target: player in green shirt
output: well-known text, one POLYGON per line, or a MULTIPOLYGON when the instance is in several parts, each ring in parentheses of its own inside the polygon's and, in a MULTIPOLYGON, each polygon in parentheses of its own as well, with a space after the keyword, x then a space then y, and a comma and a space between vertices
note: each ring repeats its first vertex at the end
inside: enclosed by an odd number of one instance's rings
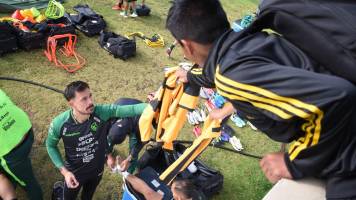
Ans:
POLYGON ((11 181, 13 185, 21 185, 25 190, 29 199, 32 200, 42 200, 42 191, 33 173, 31 162, 29 155, 34 140, 34 136, 32 130, 32 125, 27 114, 13 103, 9 97, 0 88, 0 189, 1 187, 0 198, 10 197, 15 199, 16 195, 7 180, 11 181))
POLYGON ((86 200, 92 199, 97 186, 101 179, 106 158, 109 166, 114 166, 115 160, 111 155, 107 155, 108 149, 107 133, 110 126, 107 122, 111 118, 115 118, 132 117, 141 114, 146 106, 146 103, 124 106, 120 106, 112 104, 104 105, 95 105, 88 84, 81 81, 76 81, 71 83, 66 87, 64 95, 70 105, 71 109, 64 112, 56 117, 52 122, 49 129, 48 137, 46 141, 47 150, 52 161, 59 170, 65 179, 64 190, 64 200, 76 199, 80 189, 83 188, 81 199, 86 200), (63 140, 65 152, 65 162, 63 161, 57 145, 60 139, 63 140))

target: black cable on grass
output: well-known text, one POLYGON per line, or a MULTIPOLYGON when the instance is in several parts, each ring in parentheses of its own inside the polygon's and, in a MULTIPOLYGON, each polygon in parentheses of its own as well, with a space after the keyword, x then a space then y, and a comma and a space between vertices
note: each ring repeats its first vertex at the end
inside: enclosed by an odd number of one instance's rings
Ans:
POLYGON ((0 75, 0 80, 4 80, 15 81, 24 83, 33 85, 48 89, 61 94, 63 94, 65 93, 61 90, 39 83, 36 82, 23 79, 8 77, 1 77, 0 75))
MULTIPOLYGON (((258 159, 262 159, 262 156, 255 155, 248 153, 247 153, 240 151, 236 151, 236 150, 221 146, 215 146, 211 144, 209 144, 209 146, 217 148, 231 152, 239 154, 245 156, 252 158, 258 159)), ((174 142, 186 144, 193 144, 193 141, 181 140, 178 140, 174 141, 174 142)))

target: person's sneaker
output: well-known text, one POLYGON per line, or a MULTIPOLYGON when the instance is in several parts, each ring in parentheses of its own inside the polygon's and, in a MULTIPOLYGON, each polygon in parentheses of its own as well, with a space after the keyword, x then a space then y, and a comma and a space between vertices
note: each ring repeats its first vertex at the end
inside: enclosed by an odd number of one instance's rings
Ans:
POLYGON ((111 8, 114 10, 121 10, 122 8, 122 7, 116 4, 117 5, 115 5, 111 8))
POLYGON ((137 12, 134 12, 129 16, 135 18, 139 16, 135 13, 137 12))
POLYGON ((63 181, 58 181, 53 185, 52 196, 52 200, 63 200, 64 185, 63 181))
POLYGON ((235 113, 236 114, 231 115, 230 119, 235 123, 237 127, 241 128, 245 126, 246 124, 244 120, 242 119, 235 113))
POLYGON ((230 138, 229 141, 233 148, 237 151, 242 151, 244 149, 242 145, 240 140, 237 138, 235 137, 237 136, 234 136, 230 138))
POLYGON ((202 131, 200 127, 199 126, 195 126, 193 130, 194 135, 197 137, 199 137, 201 135, 202 131))
POLYGON ((124 17, 125 18, 127 18, 128 17, 127 12, 123 11, 119 13, 121 14, 120 15, 124 17))
POLYGON ((258 129, 249 121, 247 121, 247 123, 254 131, 258 131, 258 129))

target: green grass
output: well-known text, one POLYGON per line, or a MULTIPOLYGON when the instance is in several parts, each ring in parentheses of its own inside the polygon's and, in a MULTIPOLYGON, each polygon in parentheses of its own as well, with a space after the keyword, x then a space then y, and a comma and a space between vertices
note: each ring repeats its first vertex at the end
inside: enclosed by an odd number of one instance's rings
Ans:
MULTIPOLYGON (((165 48, 149 48, 141 41, 137 41, 137 57, 125 61, 115 59, 98 46, 97 37, 89 38, 80 33, 76 51, 87 59, 87 64, 81 70, 74 74, 70 74, 61 69, 56 67, 45 58, 42 50, 34 50, 29 52, 21 51, 0 58, 0 75, 26 79, 50 85, 63 90, 65 85, 74 80, 83 80, 89 82, 97 103, 110 103, 121 97, 132 97, 144 100, 147 94, 157 89, 162 79, 163 67, 176 65, 183 57, 178 48, 173 53, 173 59, 168 59, 165 55, 165 48)), ((50 91, 16 82, 1 81, 0 86, 12 99, 15 103, 26 111, 31 117, 36 137, 35 146, 31 155, 35 173, 44 191, 45 199, 50 199, 52 184, 62 178, 50 161, 45 148, 41 147, 44 143, 47 133, 48 125, 54 117, 68 108, 66 102, 62 96, 50 91)), ((213 199, 261 199, 271 186, 264 177, 259 168, 258 160, 248 158, 235 154, 211 148, 209 148, 202 154, 201 159, 209 165, 221 171, 225 177, 223 191, 213 199)), ((123 34, 140 31, 149 36, 158 33, 162 35, 168 45, 173 42, 173 38, 165 28, 165 21, 169 5, 168 0, 150 1, 146 2, 152 9, 152 16, 134 19, 122 19, 117 11, 110 10, 114 0, 93 0, 89 1, 69 0, 65 5, 69 12, 74 12, 69 9, 78 3, 87 3, 95 10, 103 15, 108 23, 108 30, 123 34)), ((262 155, 266 153, 278 150, 278 144, 272 142, 265 136, 246 127, 241 129, 236 128, 237 134, 245 148, 246 152, 262 155)), ((118 199, 121 194, 121 179, 105 170, 104 177, 95 195, 95 199, 118 199)), ((256 9, 257 0, 222 0, 223 5, 226 10, 230 21, 238 18, 256 9)), ((182 132, 182 138, 192 139, 191 127, 187 126, 182 132)), ((120 154, 127 154, 127 143, 118 147, 120 154)), ((23 190, 19 189, 19 199, 25 199, 23 190)))

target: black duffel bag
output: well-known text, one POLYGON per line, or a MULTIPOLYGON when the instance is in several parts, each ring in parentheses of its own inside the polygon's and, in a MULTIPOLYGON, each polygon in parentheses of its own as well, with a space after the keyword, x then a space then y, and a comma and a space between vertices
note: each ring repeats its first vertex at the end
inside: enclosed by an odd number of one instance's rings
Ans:
POLYGON ((146 16, 150 15, 151 10, 148 6, 144 5, 137 5, 136 8, 136 12, 138 16, 146 16))
MULTIPOLYGON (((58 19, 53 20, 49 20, 47 21, 46 38, 46 42, 49 36, 50 37, 57 35, 70 34, 76 35, 76 32, 75 27, 67 17, 63 17, 58 19)), ((57 40, 58 45, 64 45, 67 40, 67 38, 64 38, 57 40)))
POLYGON ((17 33, 18 44, 21 49, 28 50, 43 48, 45 45, 45 35, 41 32, 25 32, 20 30, 17 33))
POLYGON ((119 58, 125 60, 136 55, 136 42, 127 38, 112 32, 102 32, 100 35, 98 42, 100 46, 106 50, 116 58, 119 58))
POLYGON ((14 28, 9 24, 5 22, 0 22, 0 56, 6 53, 13 52, 17 50, 18 49, 17 40, 16 36, 14 32, 14 28))
POLYGON ((65 15, 75 26, 76 28, 82 32, 87 36, 91 37, 92 36, 99 35, 106 27, 106 23, 104 20, 103 16, 98 14, 94 11, 87 5, 75 5, 73 9, 79 13, 77 14, 69 14, 71 15, 65 14, 65 15))
POLYGON ((101 16, 95 16, 97 17, 89 16, 91 17, 85 16, 83 16, 84 20, 81 21, 84 21, 80 24, 75 24, 76 28, 85 34, 86 36, 90 37, 101 34, 99 33, 104 30, 106 26, 106 23, 101 16))
POLYGON ((54 20, 49 20, 47 21, 48 27, 46 32, 46 36, 48 37, 56 35, 69 34, 76 34, 75 27, 70 21, 68 18, 64 17, 54 20))
POLYGON ((19 29, 21 28, 15 27, 16 36, 18 41, 18 45, 21 49, 28 50, 43 48, 45 46, 45 42, 46 38, 44 32, 44 30, 36 31, 35 26, 35 25, 24 24, 24 27, 28 28, 30 30, 26 31, 19 29))

